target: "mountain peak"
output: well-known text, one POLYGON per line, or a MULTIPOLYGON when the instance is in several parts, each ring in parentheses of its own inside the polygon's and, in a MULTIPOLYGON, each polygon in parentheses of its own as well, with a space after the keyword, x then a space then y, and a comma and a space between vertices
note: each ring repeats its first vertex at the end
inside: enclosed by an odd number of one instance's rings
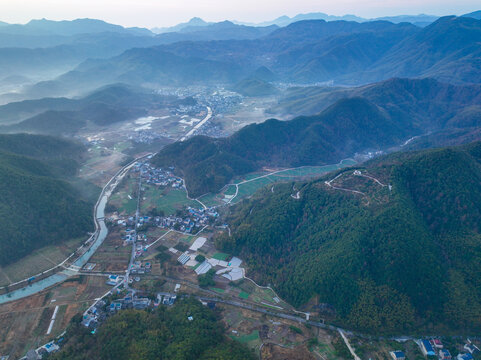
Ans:
POLYGON ((203 18, 197 17, 192 17, 187 23, 190 27, 191 25, 196 26, 206 25, 209 24, 202 19, 203 18))

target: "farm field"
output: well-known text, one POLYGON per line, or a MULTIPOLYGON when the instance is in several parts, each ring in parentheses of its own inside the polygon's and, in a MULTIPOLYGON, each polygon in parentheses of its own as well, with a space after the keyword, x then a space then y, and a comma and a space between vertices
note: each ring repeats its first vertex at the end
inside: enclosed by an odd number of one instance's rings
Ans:
POLYGON ((230 196, 235 195, 231 202, 236 203, 247 197, 252 196, 255 192, 264 187, 277 182, 288 181, 298 181, 310 178, 323 176, 325 174, 332 171, 356 164, 354 160, 350 159, 346 159, 337 164, 321 166, 306 166, 293 169, 282 170, 271 175, 267 172, 255 172, 236 179, 230 184, 226 186, 217 194, 208 194, 204 195, 199 198, 206 206, 217 206, 225 204, 229 199, 230 196), (239 188, 236 195, 236 187, 239 188))
POLYGON ((221 204, 222 204, 222 199, 218 197, 218 194, 209 193, 204 195, 203 195, 197 199, 200 201, 206 206, 208 207, 217 206, 221 204))
POLYGON ((128 265, 132 249, 131 245, 123 246, 123 242, 118 232, 110 231, 107 237, 88 262, 96 264, 94 271, 125 271, 128 265))
POLYGON ((25 355, 28 350, 43 344, 61 334, 68 325, 71 319, 76 313, 84 311, 96 298, 104 294, 109 288, 105 283, 105 277, 88 276, 72 277, 72 279, 50 289, 30 297, 0 305, 0 321, 3 325, 0 329, 0 355, 10 355, 10 359, 17 359, 25 355), (60 306, 50 335, 46 334, 55 306, 60 306))
POLYGON ((144 185, 145 190, 141 204, 141 208, 144 213, 153 208, 157 208, 158 211, 163 211, 167 215, 173 215, 177 210, 181 210, 185 206, 189 206, 198 208, 200 205, 197 201, 188 199, 184 189, 176 189, 170 188, 160 189, 154 186, 144 185))
POLYGON ((16 262, 5 267, 0 267, 0 286, 2 286, 19 281, 49 269, 53 267, 64 260, 82 244, 87 238, 82 238, 72 239, 60 244, 47 246, 37 250, 26 257, 16 262))
POLYGON ((112 206, 117 209, 119 213, 131 215, 135 214, 137 206, 138 177, 127 175, 118 187, 116 192, 111 196, 109 200, 108 205, 112 206))
POLYGON ((103 186, 120 168, 122 163, 128 156, 117 151, 113 151, 98 145, 95 145, 90 148, 88 152, 89 159, 83 164, 79 170, 79 176, 84 179, 90 181, 98 186, 103 186))

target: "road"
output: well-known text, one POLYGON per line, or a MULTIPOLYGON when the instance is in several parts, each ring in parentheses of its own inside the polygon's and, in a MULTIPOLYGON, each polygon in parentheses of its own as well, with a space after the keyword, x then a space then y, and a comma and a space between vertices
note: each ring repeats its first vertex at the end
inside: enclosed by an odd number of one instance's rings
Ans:
POLYGON ((142 178, 142 173, 143 172, 139 171, 138 193, 137 196, 137 204, 135 218, 135 223, 134 227, 135 233, 134 242, 133 240, 131 254, 128 266, 126 272, 124 280, 124 287, 129 290, 129 283, 130 273, 133 266, 134 260, 135 262, 136 245, 137 241, 137 228, 139 223, 140 209, 141 190, 142 178))
POLYGON ((334 178, 328 181, 325 181, 325 184, 329 187, 333 189, 338 190, 350 192, 362 195, 366 195, 366 194, 360 191, 349 189, 338 187, 335 186, 331 184, 334 181, 344 174, 345 173, 341 173, 334 178))
POLYGON ((207 122, 212 116, 212 111, 210 107, 208 105, 207 107, 207 114, 203 120, 202 120, 196 125, 185 135, 179 140, 182 142, 184 141, 191 136, 207 122))

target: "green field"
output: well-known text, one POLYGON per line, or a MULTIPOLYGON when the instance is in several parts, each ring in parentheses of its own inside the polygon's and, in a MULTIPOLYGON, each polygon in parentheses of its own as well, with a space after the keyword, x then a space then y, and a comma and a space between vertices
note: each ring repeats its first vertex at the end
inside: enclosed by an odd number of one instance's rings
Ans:
POLYGON ((154 186, 145 186, 145 191, 143 197, 146 199, 141 201, 141 207, 142 211, 146 211, 155 207, 158 210, 164 211, 165 215, 170 215, 175 214, 176 210, 180 210, 185 206, 189 206, 199 208, 200 204, 194 200, 189 200, 184 189, 177 189, 169 188, 161 189, 154 186))
POLYGON ((236 197, 233 201, 234 203, 239 201, 246 197, 248 197, 254 194, 255 192, 263 187, 268 185, 274 182, 274 181, 269 178, 271 177, 264 177, 250 182, 239 185, 238 195, 236 197))
POLYGON ((250 333, 251 334, 243 335, 238 337, 234 336, 231 336, 231 338, 240 342, 244 344, 249 342, 258 340, 259 338, 259 331, 257 330, 255 330, 250 333))
POLYGON ((116 151, 121 152, 122 152, 130 148, 131 146, 131 145, 130 141, 123 141, 114 145, 113 149, 116 151))
POLYGON ((219 293, 225 293, 225 290, 223 289, 213 287, 209 289, 211 289, 211 290, 216 292, 219 293))
POLYGON ((109 203, 120 211, 118 212, 127 214, 132 215, 136 212, 137 206, 137 195, 136 195, 138 187, 138 176, 131 176, 133 177, 126 178, 123 183, 121 188, 116 192, 109 197, 109 203))
POLYGON ((221 260, 225 261, 229 256, 229 254, 218 252, 219 253, 215 253, 212 257, 212 258, 217 260, 221 260))
MULTIPOLYGON (((232 203, 238 202, 244 198, 251 196, 260 189, 270 184, 283 181, 293 181, 308 177, 319 177, 329 172, 348 166, 354 165, 356 162, 353 160, 342 160, 342 164, 319 166, 309 166, 286 170, 281 172, 238 185, 238 194, 232 203)), ((245 177, 248 179, 253 179, 260 174, 256 172, 255 176, 245 177)), ((235 187, 231 186, 228 190, 235 187)))
POLYGON ((247 292, 241 291, 238 296, 243 299, 247 299, 249 298, 249 294, 247 292))
POLYGON ((217 206, 223 202, 219 199, 218 200, 217 194, 209 193, 210 194, 206 194, 198 198, 202 203, 208 207, 217 206))
POLYGON ((234 195, 236 191, 236 187, 233 185, 229 185, 223 193, 225 195, 234 195))
POLYGON ((197 236, 193 236, 187 235, 189 236, 182 236, 179 240, 187 244, 191 245, 196 237, 197 236))
POLYGON ((131 215, 135 213, 137 208, 137 199, 133 198, 129 200, 127 193, 116 193, 111 196, 109 200, 109 203, 116 207, 118 209, 119 213, 123 213, 131 215))
POLYGON ((232 181, 233 184, 237 184, 243 181, 245 181, 253 179, 267 174, 267 172, 265 172, 259 171, 261 172, 257 172, 251 173, 238 177, 232 181))

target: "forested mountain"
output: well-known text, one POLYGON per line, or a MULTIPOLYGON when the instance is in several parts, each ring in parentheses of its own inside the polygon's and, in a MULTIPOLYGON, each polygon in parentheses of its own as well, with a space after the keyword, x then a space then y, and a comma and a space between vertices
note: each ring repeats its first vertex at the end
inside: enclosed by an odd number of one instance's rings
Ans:
POLYGON ((431 77, 449 82, 466 83, 475 83, 481 80, 481 70, 478 65, 481 55, 478 44, 481 38, 481 21, 467 17, 443 17, 423 29, 408 23, 395 24, 385 21, 363 22, 309 20, 296 22, 260 38, 251 40, 200 41, 177 43, 145 49, 132 49, 117 57, 95 61, 87 61, 71 72, 59 77, 56 81, 61 84, 76 82, 85 86, 90 82, 97 86, 103 83, 122 81, 133 83, 154 82, 165 85, 209 83, 216 79, 217 83, 230 84, 240 81, 261 66, 265 66, 279 76, 280 81, 307 83, 331 81, 342 84, 362 84, 378 81, 397 76, 410 77, 431 77))
POLYGON ((122 84, 115 84, 101 88, 82 98, 77 99, 57 98, 46 98, 35 100, 28 100, 7 104, 0 107, 0 124, 6 124, 0 127, 0 132, 28 132, 57 135, 62 134, 73 134, 91 122, 100 126, 122 121, 135 119, 146 114, 147 110, 161 108, 167 105, 182 101, 173 96, 161 96, 151 91, 122 84))
POLYGON ((477 10, 479 11, 476 11, 466 14, 463 15, 463 17, 469 17, 474 18, 480 20, 481 18, 481 10, 477 10))
POLYGON ((0 265, 5 265, 15 261, 30 253, 37 248, 50 244, 54 244, 77 237, 85 236, 87 232, 93 230, 92 205, 83 199, 79 192, 66 182, 64 178, 75 174, 78 168, 78 163, 84 150, 82 146, 63 140, 50 137, 27 135, 0 135, 0 191, 2 195, 0 201, 0 222, 2 229, 0 236, 0 265))
POLYGON ((233 86, 232 90, 242 95, 252 97, 263 96, 267 96, 276 94, 280 91, 276 87, 268 82, 254 77, 255 78, 247 78, 242 80, 233 86))
POLYGON ((270 111, 275 114, 296 116, 317 114, 340 99, 352 97, 362 97, 381 107, 388 109, 391 113, 396 113, 405 118, 412 117, 419 118, 429 116, 434 120, 447 121, 457 115, 459 111, 472 106, 476 108, 481 102, 481 88, 480 84, 466 85, 454 85, 437 81, 431 78, 418 79, 398 78, 393 78, 388 80, 359 87, 346 88, 326 87, 297 87, 289 88, 270 111))
POLYGON ((273 192, 270 188, 261 191, 252 199, 235 206, 227 219, 232 231, 231 238, 226 234, 216 238, 217 246, 241 256, 247 260, 249 267, 248 273, 263 284, 271 284, 283 297, 297 306, 302 306, 315 296, 317 302, 334 305, 338 321, 361 330, 391 333, 403 333, 424 330, 478 332, 481 321, 481 142, 457 148, 446 148, 417 152, 397 153, 374 160, 358 168, 359 173, 346 169, 322 179, 306 183, 276 185, 273 192), (336 178, 328 184, 323 181, 336 178))
POLYGON ((452 16, 441 18, 418 33, 407 38, 393 47, 362 75, 366 80, 381 76, 388 77, 396 76, 407 77, 433 77, 439 80, 455 83, 481 83, 481 66, 479 62, 481 51, 479 44, 481 40, 481 21, 473 18, 452 16))
POLYGON ((49 357, 49 359, 76 360, 97 358, 107 360, 124 360, 136 359, 140 360, 183 359, 216 360, 250 360, 255 358, 253 353, 246 346, 227 338, 224 334, 224 329, 216 313, 204 306, 196 300, 187 299, 179 301, 171 308, 161 306, 152 312, 133 310, 125 310, 111 317, 101 326, 96 334, 92 336, 91 331, 80 324, 81 316, 75 317, 66 334, 66 343, 59 352, 49 357), (187 317, 192 317, 192 322, 187 317))
MULTIPOLYGON (((228 182, 233 176, 257 170, 264 166, 275 166, 286 167, 329 164, 337 162, 358 152, 369 150, 379 150, 402 143, 411 137, 437 131, 481 126, 481 118, 476 116, 481 94, 479 86, 453 86, 439 83, 431 79, 419 80, 394 79, 382 83, 354 90, 340 91, 327 96, 323 104, 328 104, 328 101, 336 101, 321 113, 313 116, 302 116, 286 122, 271 119, 263 123, 249 125, 227 138, 215 139, 200 136, 169 145, 160 151, 153 160, 160 166, 174 166, 184 174, 187 187, 193 196, 197 196, 212 191, 217 191, 228 182), (342 95, 347 98, 338 100, 342 95), (466 116, 459 115, 466 111, 466 116)), ((299 89, 299 99, 310 89, 299 89)), ((304 95, 300 107, 307 100, 304 95)), ((317 105, 317 96, 312 101, 317 105)))

